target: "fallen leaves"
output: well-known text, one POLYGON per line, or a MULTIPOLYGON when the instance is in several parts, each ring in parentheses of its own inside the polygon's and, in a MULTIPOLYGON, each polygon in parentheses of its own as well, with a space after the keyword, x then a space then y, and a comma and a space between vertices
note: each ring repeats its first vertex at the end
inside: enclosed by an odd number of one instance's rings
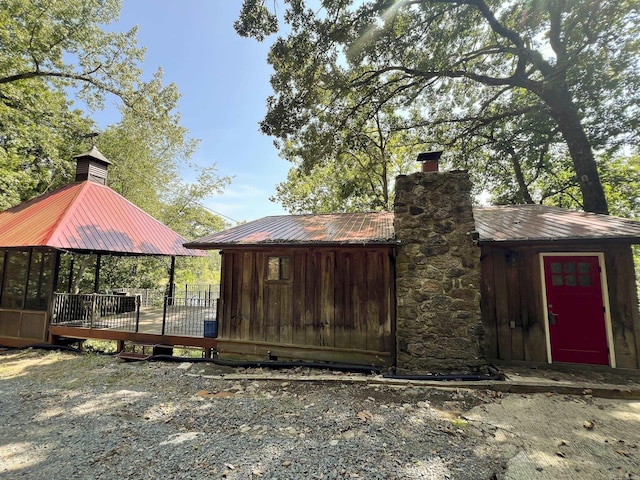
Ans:
POLYGON ((216 392, 210 392, 206 390, 201 390, 196 393, 200 397, 209 399, 216 398, 230 398, 234 396, 234 394, 230 392, 226 391, 216 392))
POLYGON ((363 422, 372 421, 374 417, 372 413, 368 410, 364 410, 357 413, 357 417, 363 422))

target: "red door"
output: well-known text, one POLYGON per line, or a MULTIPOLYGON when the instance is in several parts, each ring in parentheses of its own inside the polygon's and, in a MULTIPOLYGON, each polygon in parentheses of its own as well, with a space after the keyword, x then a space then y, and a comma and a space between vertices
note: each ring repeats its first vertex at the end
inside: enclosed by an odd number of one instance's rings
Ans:
POLYGON ((556 362, 564 362, 609 365, 609 360, 599 262, 597 256, 544 256, 544 269, 552 360, 556 362))

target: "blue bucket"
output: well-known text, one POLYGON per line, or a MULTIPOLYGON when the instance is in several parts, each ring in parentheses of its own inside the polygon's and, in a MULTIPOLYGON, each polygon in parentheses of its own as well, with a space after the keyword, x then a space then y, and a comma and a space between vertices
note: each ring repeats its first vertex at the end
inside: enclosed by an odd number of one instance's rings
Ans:
POLYGON ((217 338, 218 334, 218 321, 216 320, 204 320, 204 337, 211 338, 217 338))

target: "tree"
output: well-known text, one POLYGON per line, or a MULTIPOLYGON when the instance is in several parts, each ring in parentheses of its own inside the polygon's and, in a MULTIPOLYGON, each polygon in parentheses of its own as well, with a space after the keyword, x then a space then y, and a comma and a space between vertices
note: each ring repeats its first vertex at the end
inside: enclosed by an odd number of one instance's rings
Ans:
MULTIPOLYGON (((136 27, 124 33, 108 31, 107 25, 118 19, 122 0, 3 0, 0 4, 0 210, 71 181, 75 166, 72 156, 88 149, 86 137, 97 129, 84 112, 75 108, 72 99, 81 101, 92 111, 102 108, 107 97, 118 100, 122 118, 117 124, 107 127, 97 139, 97 146, 114 163, 109 171, 109 186, 155 217, 188 238, 204 235, 221 228, 224 222, 199 204, 208 195, 219 193, 230 180, 216 176, 215 165, 196 172, 197 182, 191 185, 180 178, 182 167, 191 166, 189 161, 198 144, 181 124, 177 107, 180 94, 175 84, 164 85, 160 68, 149 81, 143 81, 141 66, 145 50, 137 45, 136 27)), ((158 283, 164 275, 163 261, 155 259, 119 259, 116 263, 105 257, 103 283, 132 282, 127 286, 147 286, 158 283)), ((96 257, 86 256, 74 264, 77 286, 93 288, 92 270, 96 257)), ((192 262, 193 271, 201 271, 200 266, 192 262)))
POLYGON ((294 164, 288 175, 287 180, 277 185, 277 194, 271 200, 278 201, 289 211, 297 213, 321 213, 392 210, 393 204, 393 192, 394 180, 397 175, 407 173, 414 166, 421 141, 406 131, 395 129, 396 118, 392 112, 379 111, 371 122, 366 118, 361 118, 362 122, 354 121, 333 125, 330 118, 305 131, 305 136, 296 142, 288 142, 282 147, 281 156, 294 164))
MULTIPOLYGON (((142 81, 140 65, 145 50, 137 45, 136 28, 124 33, 106 31, 104 27, 118 18, 121 0, 6 0, 0 3, 0 178, 0 208, 4 209, 69 181, 74 170, 73 155, 86 148, 86 135, 95 130, 95 125, 80 111, 74 108, 70 96, 84 102, 92 110, 101 108, 107 96, 121 100, 122 112, 127 112, 126 123, 150 129, 170 129, 167 140, 158 132, 152 154, 147 160, 151 163, 160 162, 163 166, 156 165, 153 172, 161 173, 171 155, 187 158, 198 143, 188 139, 186 130, 181 131, 176 107, 179 94, 175 85, 163 86, 160 69, 149 81, 142 81)), ((125 196, 136 196, 131 189, 125 196)))
MULTIPOLYGON (((640 26, 637 2, 630 0, 545 0, 523 1, 479 0, 323 1, 319 10, 308 9, 302 0, 290 0, 283 18, 290 28, 286 38, 277 38, 268 57, 275 70, 272 80, 274 94, 268 100, 268 111, 261 125, 263 132, 282 140, 300 139, 308 125, 322 112, 347 122, 362 109, 373 113, 391 102, 404 111, 421 109, 420 116, 405 114, 405 129, 420 127, 435 132, 434 144, 446 145, 459 144, 502 123, 501 138, 484 137, 484 156, 497 152, 519 159, 518 151, 505 149, 511 128, 524 128, 527 115, 537 116, 536 127, 545 126, 540 132, 554 148, 560 138, 565 149, 549 149, 540 169, 568 158, 573 180, 579 187, 582 207, 589 212, 608 213, 608 207, 594 152, 614 153, 620 146, 637 141, 638 127, 636 111, 640 93, 640 73, 637 37, 640 26), (344 100, 356 94, 356 103, 344 100), (465 131, 472 137, 459 135, 465 131)), ((242 35, 260 38, 277 30, 277 17, 258 0, 246 0, 235 30, 242 35)), ((524 199, 526 181, 517 180, 524 199)), ((475 138, 475 148, 483 144, 475 138)))

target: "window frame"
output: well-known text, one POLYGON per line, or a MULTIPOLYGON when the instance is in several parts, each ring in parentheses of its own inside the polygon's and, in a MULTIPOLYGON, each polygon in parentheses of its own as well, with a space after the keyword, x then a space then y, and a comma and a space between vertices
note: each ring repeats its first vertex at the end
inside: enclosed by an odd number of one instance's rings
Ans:
POLYGON ((266 282, 271 283, 287 283, 291 282, 293 278, 292 259, 292 255, 282 254, 266 254, 266 264, 265 268, 266 282), (278 278, 272 278, 271 276, 272 270, 271 265, 272 259, 278 259, 278 278), (288 273, 288 276, 284 275, 288 273))

